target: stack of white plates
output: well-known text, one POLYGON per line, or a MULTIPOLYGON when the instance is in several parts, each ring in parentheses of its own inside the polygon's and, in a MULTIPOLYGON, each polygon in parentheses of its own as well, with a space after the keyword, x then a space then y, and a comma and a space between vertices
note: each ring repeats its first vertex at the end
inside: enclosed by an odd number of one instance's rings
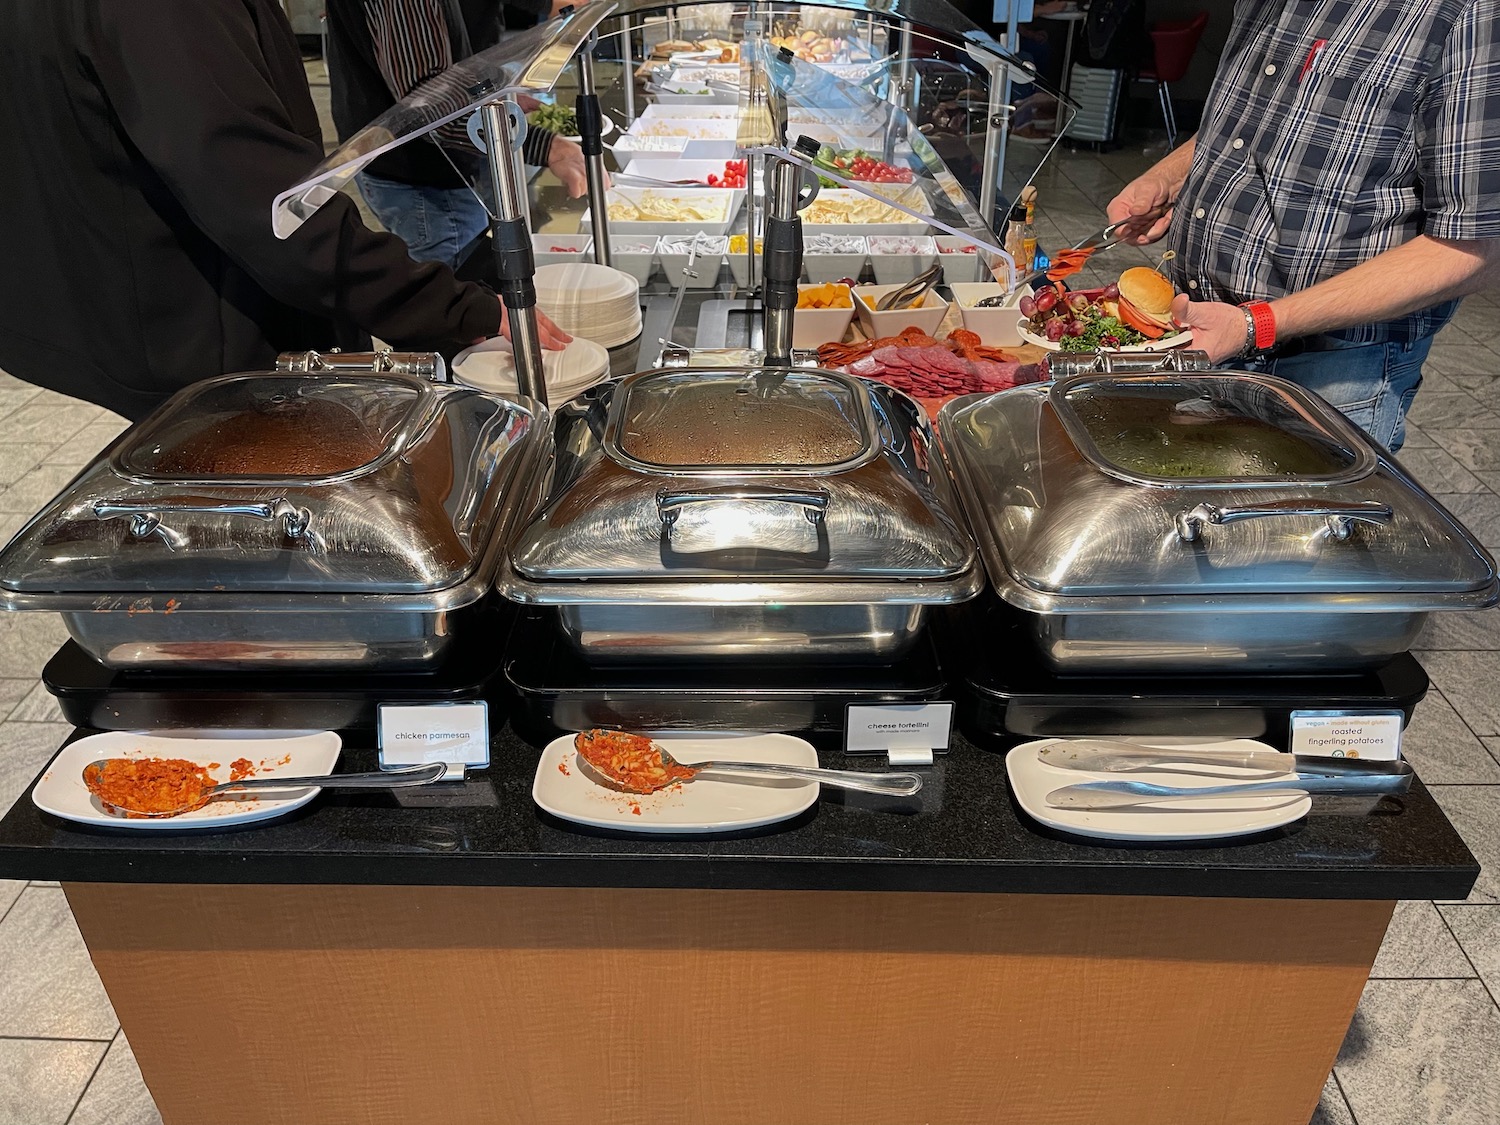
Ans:
MULTIPOLYGON (((577 337, 563 351, 545 351, 542 356, 549 403, 553 405, 570 400, 609 375, 610 355, 603 346, 582 337, 577 337)), ((489 393, 507 395, 519 393, 510 341, 496 337, 456 355, 453 366, 454 376, 464 384, 489 393)))
POLYGON ((642 324, 638 281, 628 273, 584 261, 541 266, 535 272, 538 306, 565 332, 609 348, 624 344, 640 335, 642 324))

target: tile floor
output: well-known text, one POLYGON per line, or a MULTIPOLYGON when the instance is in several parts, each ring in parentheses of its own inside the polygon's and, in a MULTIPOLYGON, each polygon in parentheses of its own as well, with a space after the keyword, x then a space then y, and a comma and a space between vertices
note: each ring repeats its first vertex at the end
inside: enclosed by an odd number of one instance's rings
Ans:
MULTIPOLYGON (((1419 640, 1420 655, 1434 683, 1407 736, 1406 751, 1486 869, 1465 902, 1400 904, 1312 1125, 1500 1125, 1500 692, 1500 612, 1443 617, 1419 640)), ((58 886, 0 880, 0 1125, 149 1125, 160 1121, 58 886)), ((1433 349, 1402 462, 1493 550, 1500 550, 1500 347, 1492 330, 1500 320, 1500 289, 1471 297, 1433 349)), ((0 538, 8 537, 124 426, 115 416, 0 374, 0 538)), ((37 673, 65 636, 55 618, 5 613, 0 616, 0 810, 17 800, 68 731, 37 673)), ((1060 153, 1039 181, 1044 245, 1076 240, 1097 226, 1100 205, 1154 158, 1137 150, 1106 155, 1060 153)), ((1135 253, 1118 250, 1108 266, 1117 270, 1135 253)))

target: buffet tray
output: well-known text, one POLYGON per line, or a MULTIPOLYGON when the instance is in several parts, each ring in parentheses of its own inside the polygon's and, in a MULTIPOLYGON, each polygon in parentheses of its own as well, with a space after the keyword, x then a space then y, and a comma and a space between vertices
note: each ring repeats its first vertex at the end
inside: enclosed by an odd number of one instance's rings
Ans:
POLYGON ((498 676, 496 636, 503 636, 504 617, 496 616, 493 629, 457 642, 448 656, 430 671, 403 671, 203 673, 192 674, 112 669, 93 659, 71 639, 49 661, 42 672, 43 685, 57 700, 64 718, 75 726, 99 730, 354 730, 375 728, 381 703, 439 703, 487 700, 493 727, 501 722, 496 710, 505 693, 498 676))
POLYGON ((770 666, 613 664, 599 667, 583 660, 561 634, 554 615, 524 611, 517 620, 503 663, 504 678, 516 696, 514 724, 538 737, 603 727, 649 730, 741 731, 822 733, 843 732, 847 705, 930 701, 945 698, 946 686, 932 637, 924 631, 906 657, 894 664, 846 666, 824 661, 786 661, 770 666))
POLYGON ((1288 739, 1291 713, 1298 710, 1402 711, 1406 725, 1429 688, 1429 679, 1411 653, 1402 653, 1373 669, 1348 675, 1185 675, 1131 677, 1058 675, 1043 662, 1020 615, 1009 607, 990 605, 966 624, 950 614, 946 622, 944 660, 948 668, 964 670, 953 678, 959 726, 972 741, 1088 735, 1112 736, 1190 736, 1203 739, 1258 738, 1283 747, 1288 739))

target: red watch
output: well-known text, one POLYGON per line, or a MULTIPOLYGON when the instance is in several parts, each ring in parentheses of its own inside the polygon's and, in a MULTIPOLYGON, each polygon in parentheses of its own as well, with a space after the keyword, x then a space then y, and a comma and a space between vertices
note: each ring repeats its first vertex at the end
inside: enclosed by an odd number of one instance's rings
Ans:
POLYGON ((1276 320, 1270 304, 1265 302, 1246 302, 1240 306, 1251 318, 1254 328, 1254 337, 1253 345, 1256 351, 1267 351, 1273 348, 1276 342, 1276 320))

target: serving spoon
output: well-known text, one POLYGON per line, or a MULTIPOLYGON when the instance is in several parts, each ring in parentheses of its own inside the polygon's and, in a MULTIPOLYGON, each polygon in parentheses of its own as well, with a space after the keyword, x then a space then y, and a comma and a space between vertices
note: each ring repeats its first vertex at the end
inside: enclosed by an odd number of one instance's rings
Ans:
MULTIPOLYGON (((225 793, 261 789, 340 788, 354 789, 407 787, 427 784, 440 778, 447 770, 447 763, 435 762, 387 771, 296 777, 274 775, 236 780, 206 787, 199 791, 197 799, 168 811, 146 811, 100 801, 110 811, 123 811, 136 818, 165 818, 177 816, 203 807, 215 797, 225 793)), ((86 764, 82 771, 84 782, 92 794, 97 795, 91 779, 96 782, 108 759, 102 759, 86 764)))
POLYGON ((706 774, 711 775, 752 775, 813 781, 838 788, 897 796, 912 796, 922 788, 922 777, 912 773, 877 773, 830 769, 775 763, 732 761, 710 761, 688 764, 680 762, 664 747, 653 741, 652 745, 669 773, 674 769, 687 772, 688 776, 670 779, 659 785, 642 786, 637 778, 628 772, 617 771, 579 756, 579 761, 604 778, 613 786, 627 792, 648 793, 681 781, 688 782, 706 774))

